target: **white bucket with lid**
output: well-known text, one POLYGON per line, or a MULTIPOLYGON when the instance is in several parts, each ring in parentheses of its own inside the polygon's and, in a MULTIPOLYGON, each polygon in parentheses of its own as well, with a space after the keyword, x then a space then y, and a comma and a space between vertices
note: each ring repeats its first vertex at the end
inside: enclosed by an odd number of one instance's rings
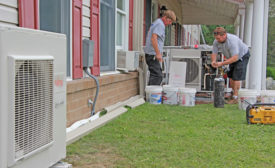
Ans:
POLYGON ((177 105, 178 103, 178 95, 177 97, 178 91, 178 87, 173 86, 169 85, 164 85, 163 88, 163 98, 162 96, 163 104, 177 105))
POLYGON ((243 110, 247 110, 246 109, 249 104, 253 104, 257 102, 257 99, 260 95, 258 91, 257 90, 247 89, 240 89, 238 93, 238 99, 239 109, 243 110))
POLYGON ((151 86, 146 86, 145 90, 146 94, 146 101, 150 103, 151 104, 161 104, 162 102, 162 87, 157 85, 149 85, 151 86))
POLYGON ((275 103, 275 90, 262 90, 260 94, 261 98, 261 103, 275 103))
POLYGON ((194 106, 195 104, 195 97, 196 89, 194 88, 179 88, 178 93, 178 95, 179 105, 184 106, 194 106))

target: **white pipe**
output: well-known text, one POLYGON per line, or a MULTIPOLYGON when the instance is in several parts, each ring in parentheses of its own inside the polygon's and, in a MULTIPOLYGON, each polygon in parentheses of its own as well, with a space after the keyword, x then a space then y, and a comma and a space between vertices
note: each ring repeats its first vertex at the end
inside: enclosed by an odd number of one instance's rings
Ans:
POLYGON ((260 0, 254 0, 253 19, 252 39, 252 49, 250 61, 250 68, 249 83, 249 87, 250 89, 261 90, 261 84, 262 76, 261 78, 262 72, 262 59, 263 47, 262 49, 263 43, 263 31, 264 5, 264 1, 260 0))
MULTIPOLYGON (((244 39, 244 43, 246 43, 250 48, 251 46, 252 29, 253 13, 253 3, 250 1, 246 1, 245 18, 245 24, 244 39)), ((249 77, 250 71, 249 73, 250 62, 247 67, 246 80, 245 84, 246 84, 245 88, 248 88, 249 86, 249 77)))
POLYGON ((264 90, 266 89, 266 74, 267 58, 267 46, 268 30, 268 18, 269 4, 269 0, 265 0, 264 7, 264 17, 263 34, 263 46, 262 67, 262 78, 261 82, 262 81, 261 85, 262 85, 261 89, 264 90))

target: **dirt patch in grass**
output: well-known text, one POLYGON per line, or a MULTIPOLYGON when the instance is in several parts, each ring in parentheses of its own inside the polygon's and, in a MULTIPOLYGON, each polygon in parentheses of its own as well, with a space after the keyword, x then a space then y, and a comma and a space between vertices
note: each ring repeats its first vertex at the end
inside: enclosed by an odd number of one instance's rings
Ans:
POLYGON ((96 150, 94 151, 86 153, 78 153, 70 155, 65 159, 65 162, 67 162, 73 165, 73 168, 110 168, 115 167, 117 161, 120 161, 125 159, 123 158, 117 154, 115 154, 114 150, 110 148, 107 148, 102 146, 98 146, 96 150))

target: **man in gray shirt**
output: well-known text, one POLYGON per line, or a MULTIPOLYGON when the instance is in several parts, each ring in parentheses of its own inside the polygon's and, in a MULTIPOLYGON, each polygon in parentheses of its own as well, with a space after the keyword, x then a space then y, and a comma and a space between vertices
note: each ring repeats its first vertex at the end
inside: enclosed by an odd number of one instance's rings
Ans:
POLYGON ((155 21, 152 24, 147 34, 146 41, 146 45, 144 49, 146 61, 148 68, 150 72, 149 82, 148 85, 160 85, 162 81, 162 72, 160 64, 163 60, 162 59, 162 53, 165 37, 165 26, 169 25, 176 21, 176 16, 174 12, 170 10, 166 10, 161 18, 159 18, 155 21))
POLYGON ((232 99, 227 103, 231 104, 235 104, 237 103, 238 93, 239 88, 240 90, 240 85, 242 80, 245 80, 246 76, 246 70, 250 55, 249 50, 247 45, 243 43, 241 39, 235 35, 227 33, 225 29, 221 27, 217 27, 214 31, 214 35, 215 39, 213 43, 213 49, 211 57, 212 62, 211 65, 216 68, 220 67, 221 66, 229 64, 229 71, 227 74, 230 79, 230 86, 231 86, 233 90, 233 94, 232 99), (218 52, 222 52, 226 58, 226 60, 222 62, 216 62, 216 59, 218 52))

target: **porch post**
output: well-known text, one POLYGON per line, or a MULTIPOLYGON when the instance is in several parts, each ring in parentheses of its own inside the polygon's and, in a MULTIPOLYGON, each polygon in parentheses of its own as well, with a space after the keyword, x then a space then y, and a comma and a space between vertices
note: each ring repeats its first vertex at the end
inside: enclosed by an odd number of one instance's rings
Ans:
MULTIPOLYGON (((244 42, 246 44, 251 48, 251 44, 252 30, 253 13, 253 2, 250 0, 248 1, 246 1, 245 7, 246 5, 245 14, 245 19, 244 42)), ((250 73, 249 68, 250 70, 249 66, 251 65, 248 64, 246 77, 245 88, 248 88, 249 86, 249 75, 250 73)))
POLYGON ((267 40, 268 34, 268 18, 269 4, 269 0, 265 0, 264 3, 264 17, 263 21, 264 19, 263 32, 263 51, 262 55, 263 53, 262 60, 262 72, 261 89, 265 90, 266 88, 266 74, 267 58, 267 42, 268 38, 267 40))
POLYGON ((240 27, 239 31, 239 35, 240 39, 242 39, 243 41, 244 37, 244 28, 245 16, 244 9, 240 9, 240 13, 239 11, 240 15, 239 14, 240 18, 240 24, 239 29, 240 27))
POLYGON ((262 70, 262 64, 263 44, 263 28, 264 20, 263 22, 264 14, 264 1, 262 0, 254 0, 253 18, 252 39, 252 47, 251 54, 249 72, 250 70, 249 79, 249 87, 250 89, 261 90, 262 70))
POLYGON ((240 28, 240 15, 238 15, 236 19, 234 24, 235 28, 235 35, 239 37, 240 37, 240 30, 239 32, 240 28))
POLYGON ((249 1, 246 3, 245 16, 245 25, 244 38, 244 42, 250 47, 251 47, 251 43, 252 29, 253 13, 253 2, 249 1))

